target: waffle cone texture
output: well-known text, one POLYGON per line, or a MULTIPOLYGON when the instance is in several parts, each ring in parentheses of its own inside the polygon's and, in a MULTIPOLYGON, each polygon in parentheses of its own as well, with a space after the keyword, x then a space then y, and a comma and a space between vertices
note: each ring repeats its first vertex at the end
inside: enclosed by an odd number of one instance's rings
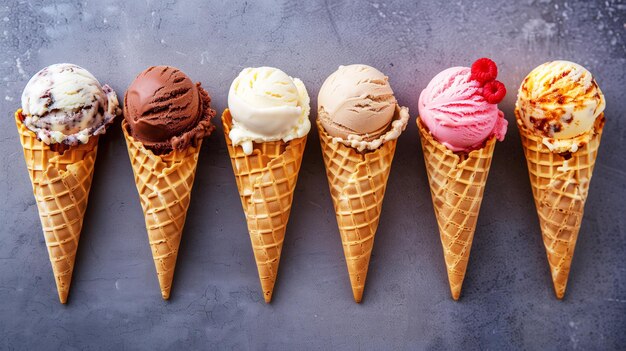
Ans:
POLYGON ((517 119, 523 147, 527 163, 530 181, 552 278, 556 296, 559 300, 564 297, 574 252, 584 212, 584 208, 605 122, 603 113, 596 120, 594 127, 594 133, 589 142, 581 147, 574 153, 563 155, 551 152, 543 143, 543 137, 534 135, 517 119))
POLYGON ((225 138, 242 204, 246 219, 259 276, 264 299, 267 304, 271 301, 278 271, 282 248, 298 176, 306 143, 306 136, 286 142, 277 141, 254 143, 253 153, 246 156, 241 146, 234 146, 228 135, 232 125, 232 118, 227 108, 222 115, 225 138))
POLYGON ((460 155, 453 152, 434 139, 418 117, 417 122, 429 181, 433 205, 439 229, 447 271, 451 294, 454 300, 459 300, 468 263, 479 212, 495 146, 495 137, 490 138, 481 149, 471 151, 466 155, 460 155))
POLYGON ((24 155, 38 209, 45 240, 56 283, 59 299, 62 304, 67 302, 83 220, 87 205, 97 151, 98 136, 90 137, 88 143, 70 147, 63 152, 52 151, 48 145, 38 140, 35 134, 22 123, 21 109, 15 113, 15 121, 23 148, 24 155))
POLYGON ((385 142, 375 151, 362 152, 338 142, 333 142, 332 137, 326 132, 318 119, 317 124, 328 181, 344 252, 354 299, 359 304, 362 300, 363 294, 375 237, 379 221, 387 183, 397 143, 396 139, 385 142))
POLYGON ((178 252, 194 181, 197 163, 202 141, 198 140, 196 146, 191 145, 183 150, 175 150, 163 155, 156 155, 131 136, 127 122, 123 120, 122 126, 133 171, 136 185, 144 215, 149 242, 163 299, 169 300, 178 252))

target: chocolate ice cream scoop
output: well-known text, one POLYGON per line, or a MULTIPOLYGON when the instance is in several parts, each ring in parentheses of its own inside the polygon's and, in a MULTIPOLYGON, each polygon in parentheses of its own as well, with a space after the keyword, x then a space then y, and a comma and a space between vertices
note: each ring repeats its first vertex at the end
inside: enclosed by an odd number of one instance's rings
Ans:
POLYGON ((124 115, 130 129, 131 135, 156 154, 163 154, 173 150, 181 150, 210 134, 213 128, 210 119, 217 113, 210 108, 210 98, 207 92, 201 87, 200 83, 193 83, 187 75, 178 69, 170 66, 154 66, 148 68, 137 76, 126 92, 124 104, 124 115))

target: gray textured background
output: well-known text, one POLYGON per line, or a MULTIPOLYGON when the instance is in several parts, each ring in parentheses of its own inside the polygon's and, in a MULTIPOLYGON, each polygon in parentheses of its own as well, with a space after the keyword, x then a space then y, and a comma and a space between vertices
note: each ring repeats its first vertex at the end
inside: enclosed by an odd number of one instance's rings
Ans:
POLYGON ((391 2, 307 1, 166 1, 6 1, 0 7, 0 198, 0 349, 128 349, 155 348, 292 349, 299 345, 307 349, 590 349, 625 348, 626 313, 625 152, 616 149, 625 142, 626 3, 622 1, 575 1, 525 0, 506 5, 496 1, 391 2), (273 304, 263 303, 246 225, 220 127, 203 145, 170 302, 162 302, 124 141, 118 123, 102 138, 68 306, 59 305, 32 192, 11 113, 20 105, 21 92, 29 77, 45 65, 69 61, 83 66, 122 95, 136 74, 151 64, 176 65, 207 88, 219 113, 225 108, 229 83, 244 66, 273 65, 306 82, 314 107, 321 82, 341 64, 367 63, 387 73, 399 100, 416 115, 418 94, 438 71, 454 65, 468 65, 483 55, 495 59, 509 92, 501 105, 511 125, 505 141, 497 146, 460 302, 451 300, 417 132, 413 120, 399 141, 371 263, 363 304, 354 304, 315 130, 310 135, 287 233, 273 304), (607 99, 607 127, 597 162, 565 301, 555 300, 512 109, 518 84, 531 69, 547 60, 563 58, 581 63, 593 72, 607 99))

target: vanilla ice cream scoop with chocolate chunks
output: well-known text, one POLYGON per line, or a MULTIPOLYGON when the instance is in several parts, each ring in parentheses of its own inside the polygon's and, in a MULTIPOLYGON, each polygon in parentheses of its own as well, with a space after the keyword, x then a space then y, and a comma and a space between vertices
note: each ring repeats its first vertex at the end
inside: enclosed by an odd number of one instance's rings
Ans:
POLYGON ((105 133, 106 126, 111 123, 117 115, 121 113, 116 93, 107 85, 102 86, 94 76, 83 68, 73 64, 61 63, 45 67, 32 77, 25 87, 22 96, 22 113, 24 125, 36 134, 38 139, 48 145, 59 144, 70 146, 87 143, 91 136, 105 133))

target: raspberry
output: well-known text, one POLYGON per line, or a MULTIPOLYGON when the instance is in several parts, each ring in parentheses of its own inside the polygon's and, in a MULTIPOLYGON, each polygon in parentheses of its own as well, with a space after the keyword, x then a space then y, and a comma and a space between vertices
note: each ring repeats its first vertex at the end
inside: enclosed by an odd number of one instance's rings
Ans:
POLYGON ((497 80, 493 80, 485 84, 483 88, 483 95, 485 99, 488 103, 495 104, 501 102, 506 94, 506 89, 503 83, 497 80))
POLYGON ((498 71, 496 64, 491 59, 487 58, 480 58, 473 63, 471 67, 471 74, 470 79, 476 80, 483 84, 493 80, 497 77, 498 71))

